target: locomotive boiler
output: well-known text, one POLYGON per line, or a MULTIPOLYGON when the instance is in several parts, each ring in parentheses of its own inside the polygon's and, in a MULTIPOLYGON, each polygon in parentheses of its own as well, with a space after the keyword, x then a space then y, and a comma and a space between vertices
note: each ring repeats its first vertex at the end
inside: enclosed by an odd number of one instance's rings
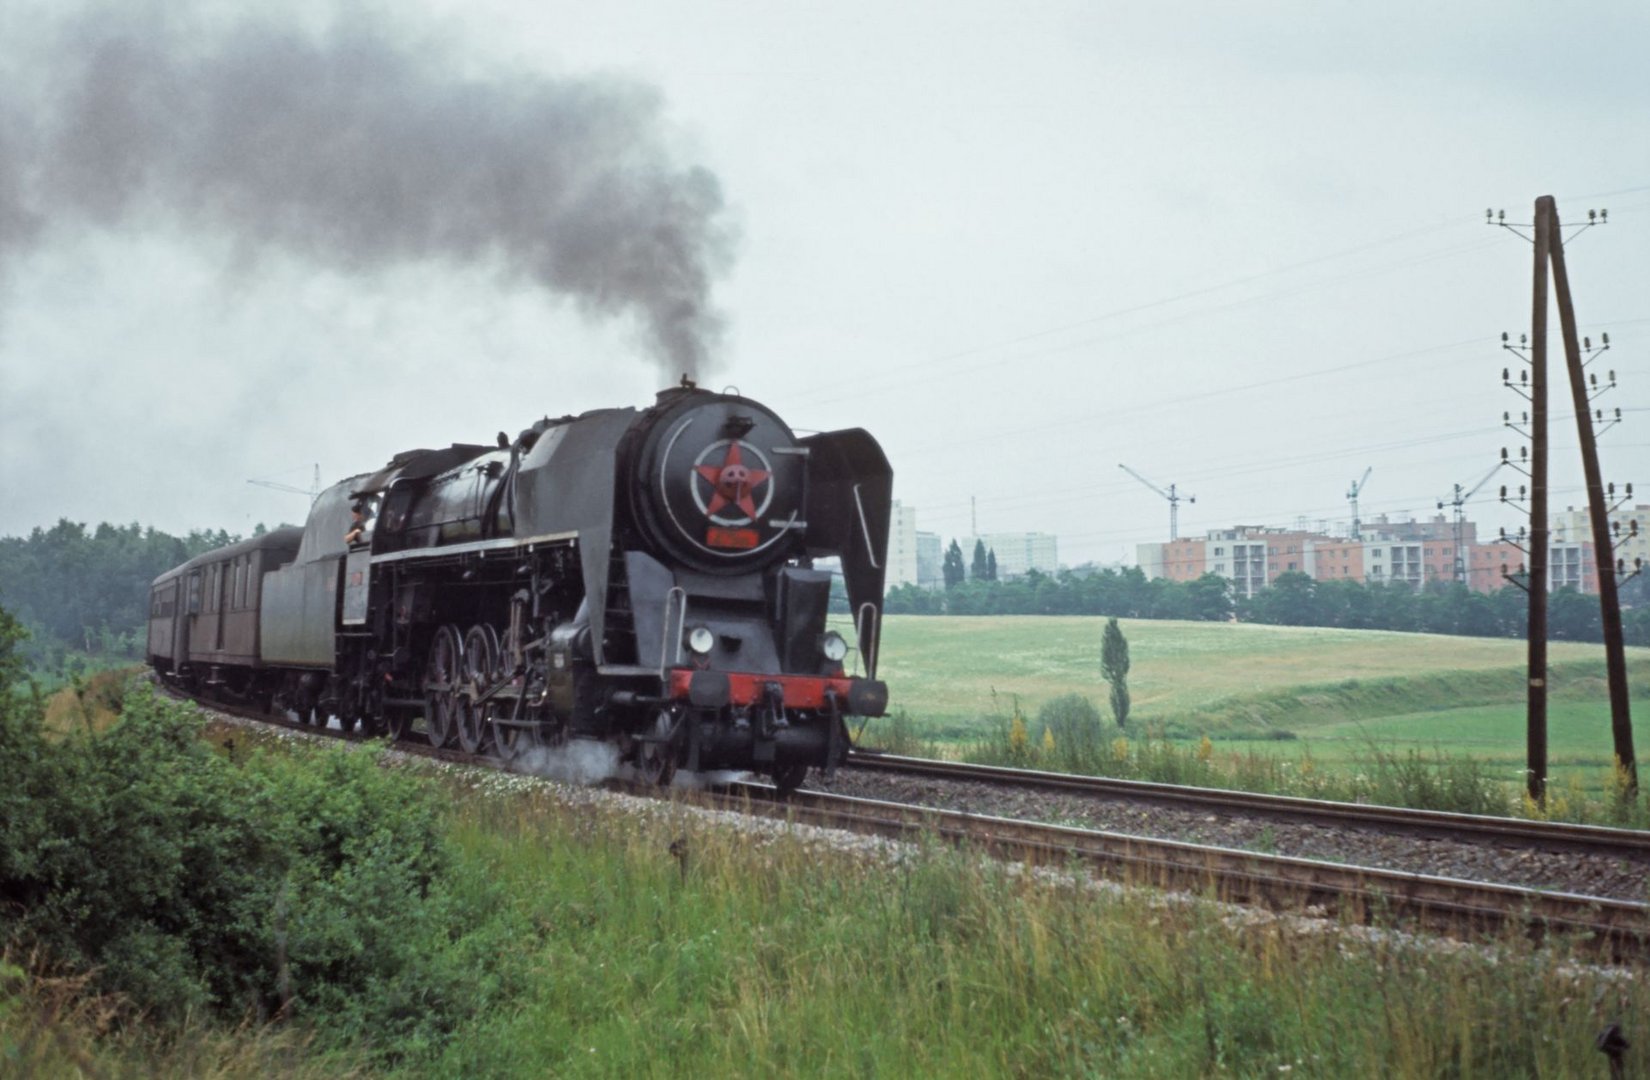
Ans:
POLYGON ((508 760, 578 738, 608 741, 645 780, 666 782, 676 769, 752 769, 794 788, 811 766, 831 770, 847 754, 849 718, 882 715, 888 693, 875 676, 893 474, 876 440, 858 428, 799 437, 772 409, 735 393, 710 393, 685 380, 644 409, 615 408, 541 421, 491 446, 468 444, 400 453, 381 469, 339 483, 317 497, 303 530, 283 529, 194 559, 155 580, 151 600, 149 660, 167 680, 345 727, 493 752, 508 760), (841 574, 848 612, 830 620, 834 566, 841 574))

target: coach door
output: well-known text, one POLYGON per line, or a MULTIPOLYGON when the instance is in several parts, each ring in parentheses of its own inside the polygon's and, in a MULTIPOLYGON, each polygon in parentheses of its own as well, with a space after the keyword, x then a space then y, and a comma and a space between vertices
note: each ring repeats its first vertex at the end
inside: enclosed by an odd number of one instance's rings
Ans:
POLYGON ((219 563, 213 567, 212 582, 213 595, 211 605, 216 615, 215 638, 214 650, 219 653, 223 653, 225 641, 225 632, 230 594, 229 585, 231 577, 232 562, 219 563))
POLYGON ((200 571, 196 570, 189 574, 180 576, 176 583, 174 627, 174 637, 172 654, 175 671, 188 661, 190 622, 198 605, 200 571))

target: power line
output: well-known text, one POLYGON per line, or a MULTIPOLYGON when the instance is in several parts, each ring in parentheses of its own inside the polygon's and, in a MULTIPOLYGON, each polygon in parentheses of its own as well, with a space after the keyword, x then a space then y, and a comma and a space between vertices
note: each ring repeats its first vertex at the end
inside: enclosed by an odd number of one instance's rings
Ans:
MULTIPOLYGON (((1389 364, 1403 360, 1416 360, 1460 348, 1484 345, 1482 336, 1469 339, 1395 353, 1339 365, 1189 393, 1182 393, 1153 400, 1137 401, 1109 410, 1090 412, 1060 420, 1042 420, 1026 427, 992 431, 993 442, 1021 435, 1041 433, 1078 424, 1091 424, 1115 417, 1136 414, 1171 405, 1204 400, 1316 378, 1381 364, 1389 364)), ((943 450, 954 451, 954 440, 946 440, 904 448, 901 453, 907 457, 943 450)))
MULTIPOLYGON (((818 394, 843 388, 840 382, 823 383, 807 389, 810 397, 822 403, 851 400, 924 379, 927 368, 989 353, 1214 294, 1432 233, 1465 226, 1467 219, 1452 219, 1396 234, 1383 239, 1187 291, 981 345, 967 347, 900 365, 901 378, 857 385, 852 391, 822 398, 818 394)), ((1383 273, 1492 246, 1494 241, 1478 240, 1437 251, 1405 257, 1396 262, 1357 269, 1346 274, 1316 279, 1302 286, 1246 297, 1210 308, 1193 310, 1116 336, 1126 336, 1199 315, 1316 290, 1354 278, 1383 273)), ((960 374, 1027 358, 1024 353, 1011 357, 990 359, 980 364, 949 368, 947 373, 960 374)), ((1110 338, 1091 338, 1029 355, 1034 356, 1068 350, 1110 338)))

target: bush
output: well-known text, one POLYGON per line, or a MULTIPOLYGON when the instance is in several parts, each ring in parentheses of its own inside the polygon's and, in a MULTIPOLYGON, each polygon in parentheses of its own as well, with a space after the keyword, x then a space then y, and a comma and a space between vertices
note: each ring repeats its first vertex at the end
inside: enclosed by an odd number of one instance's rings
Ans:
POLYGON ((1097 772, 1107 748, 1101 714, 1087 698, 1077 694, 1068 694, 1045 702, 1038 711, 1036 731, 1047 732, 1053 748, 1044 755, 1047 767, 1070 772, 1097 772))
POLYGON ((499 893, 483 880, 452 886, 443 809, 426 783, 378 766, 371 754, 338 750, 292 757, 256 756, 236 765, 200 737, 202 722, 193 709, 164 702, 145 689, 128 696, 121 721, 104 733, 73 731, 57 742, 41 733, 39 708, 9 697, 0 734, 0 769, 7 778, 0 804, 0 931, 14 948, 40 950, 62 968, 92 972, 91 992, 122 995, 133 1007, 166 1024, 200 1011, 225 1019, 295 1017, 337 1043, 369 1042, 384 1059, 419 1054, 487 1007, 510 977, 512 927, 499 893))

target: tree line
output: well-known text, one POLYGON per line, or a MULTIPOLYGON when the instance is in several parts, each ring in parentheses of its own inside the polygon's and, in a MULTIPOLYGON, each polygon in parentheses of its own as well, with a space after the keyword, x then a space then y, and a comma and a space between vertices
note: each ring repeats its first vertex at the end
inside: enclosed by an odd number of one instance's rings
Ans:
MULTIPOLYGON (((242 539, 223 530, 194 530, 180 537, 149 527, 103 523, 90 530, 85 524, 62 519, 49 529, 35 528, 27 537, 0 537, 0 605, 12 612, 29 634, 20 651, 33 670, 60 674, 71 656, 110 660, 138 659, 144 655, 149 585, 161 573, 197 555, 242 539)), ((259 524, 252 535, 261 535, 266 529, 259 524)))
MULTIPOLYGON (((995 554, 977 541, 970 566, 954 540, 945 556, 949 587, 939 593, 908 584, 889 591, 885 610, 891 614, 1062 614, 1304 625, 1520 638, 1526 634, 1526 594, 1512 586, 1487 594, 1473 592, 1456 582, 1433 582, 1417 592, 1401 585, 1364 585, 1350 581, 1317 581, 1302 573, 1286 573, 1253 598, 1234 600, 1227 580, 1210 573, 1188 583, 1148 578, 1138 567, 1051 575, 1036 570, 1013 580, 998 580, 995 554)), ((224 530, 193 530, 180 537, 149 527, 103 523, 94 528, 64 519, 48 529, 35 528, 27 537, 0 537, 0 605, 13 612, 30 634, 21 651, 35 671, 61 675, 71 661, 114 662, 143 657, 149 585, 159 574, 204 552, 243 539, 224 530)), ((1550 637, 1560 640, 1595 641, 1602 638, 1597 598, 1562 589, 1550 597, 1550 637)), ((1629 644, 1650 645, 1650 589, 1643 574, 1622 586, 1625 636, 1629 644)))
MULTIPOLYGON (((1301 572, 1288 572, 1251 598, 1233 598, 1228 581, 1210 572, 1188 583, 1147 577, 1138 567, 1081 574, 1066 569, 1053 576, 1036 570, 1012 581, 964 580, 940 592, 904 584, 889 591, 885 610, 890 614, 1008 615, 1013 614, 1086 615, 1131 618, 1246 622, 1515 638, 1526 636, 1528 603, 1524 591, 1510 586, 1491 593, 1477 593, 1458 582, 1432 582, 1417 590, 1397 584, 1363 584, 1350 580, 1318 581, 1301 572)), ((1549 636, 1554 640, 1598 641, 1603 639, 1598 598, 1562 588, 1549 597, 1549 636)), ((1643 575, 1622 586, 1624 635, 1629 645, 1650 645, 1650 600, 1643 575)))

